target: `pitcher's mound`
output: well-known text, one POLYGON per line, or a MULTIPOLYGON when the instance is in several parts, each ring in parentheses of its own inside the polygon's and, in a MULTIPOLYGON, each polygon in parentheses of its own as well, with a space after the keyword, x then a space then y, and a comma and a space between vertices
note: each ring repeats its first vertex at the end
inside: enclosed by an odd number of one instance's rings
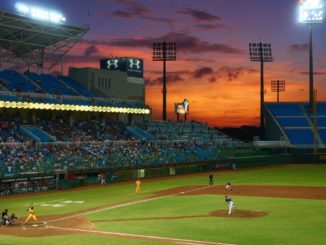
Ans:
POLYGON ((215 210, 211 212, 210 213, 211 216, 222 217, 242 218, 255 218, 265 216, 267 215, 267 212, 262 211, 258 210, 249 210, 233 209, 231 214, 229 216, 228 211, 229 210, 215 210))

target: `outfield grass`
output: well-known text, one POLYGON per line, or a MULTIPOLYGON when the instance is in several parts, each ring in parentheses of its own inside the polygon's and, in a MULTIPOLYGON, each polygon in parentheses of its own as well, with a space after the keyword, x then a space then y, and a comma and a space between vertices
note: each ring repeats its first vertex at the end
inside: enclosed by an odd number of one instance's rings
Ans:
MULTIPOLYGON (((178 238, 253 245, 258 244, 323 244, 326 240, 325 230, 326 226, 326 200, 316 200, 281 198, 251 197, 237 196, 233 198, 238 209, 261 210, 268 212, 267 216, 256 218, 240 218, 202 217, 182 219, 165 219, 164 217, 178 216, 205 215, 214 210, 227 208, 222 196, 213 195, 185 196, 171 196, 159 199, 86 215, 100 230, 107 231, 178 238), (109 221, 114 219, 125 219, 122 221, 109 221), (145 220, 134 220, 137 218, 148 218, 145 220), (98 220, 107 220, 107 222, 95 222, 98 220)), ((196 175, 167 178, 157 181, 144 180, 141 194, 134 195, 134 183, 124 183, 80 191, 73 190, 26 197, 0 198, 0 209, 8 208, 10 212, 14 211, 20 216, 26 215, 26 207, 33 201, 38 215, 66 214, 91 208, 149 197, 155 191, 188 185, 208 185, 208 174, 196 175), (41 204, 57 203, 62 200, 85 201, 81 203, 72 203, 60 208, 48 207, 41 204)), ((214 174, 214 184, 223 184, 227 181, 231 181, 235 186, 239 184, 260 185, 326 186, 326 165, 288 165, 259 169, 255 168, 236 171, 218 172, 214 174)), ((153 242, 120 238, 111 238, 93 235, 72 235, 51 237, 51 239, 44 238, 25 238, 0 235, 0 244, 71 244, 165 244, 161 242, 153 242), (109 239, 110 243, 105 243, 109 239)))

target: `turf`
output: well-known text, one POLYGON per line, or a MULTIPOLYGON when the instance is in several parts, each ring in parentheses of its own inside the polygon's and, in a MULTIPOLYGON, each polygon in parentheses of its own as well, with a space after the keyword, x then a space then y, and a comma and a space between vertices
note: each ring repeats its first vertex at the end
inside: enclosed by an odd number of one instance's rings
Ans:
MULTIPOLYGON (((172 196, 119 208, 94 213, 86 216, 101 230, 147 235, 241 244, 323 244, 326 240, 326 200, 316 200, 281 198, 251 197, 238 196, 234 198, 237 208, 262 210, 268 212, 267 216, 256 218, 236 218, 206 217, 211 210, 227 209, 222 196, 214 195, 188 196, 172 196), (185 217, 178 219, 167 219, 174 216, 204 216, 202 217, 185 217), (105 222, 95 222, 101 220, 105 222)), ((8 208, 10 212, 14 211, 20 216, 26 215, 26 208, 32 200, 39 216, 59 214, 66 214, 91 208, 148 198, 155 191, 188 185, 208 185, 208 174, 200 175, 191 175, 143 181, 141 194, 134 194, 135 186, 133 182, 115 184, 93 189, 66 191, 21 197, 0 198, 0 209, 8 208), (83 201, 83 203, 70 203, 63 207, 42 206, 43 204, 60 203, 61 200, 83 201)), ((241 169, 237 171, 222 171, 214 173, 214 184, 223 184, 227 181, 231 181, 235 185, 239 184, 254 185, 318 186, 326 187, 326 165, 286 165, 263 168, 241 169)), ((0 244, 102 244, 110 238, 110 244, 164 244, 164 243, 121 238, 111 238, 95 235, 76 235, 56 236, 49 239, 45 237, 35 238, 26 238, 0 235, 0 244)))

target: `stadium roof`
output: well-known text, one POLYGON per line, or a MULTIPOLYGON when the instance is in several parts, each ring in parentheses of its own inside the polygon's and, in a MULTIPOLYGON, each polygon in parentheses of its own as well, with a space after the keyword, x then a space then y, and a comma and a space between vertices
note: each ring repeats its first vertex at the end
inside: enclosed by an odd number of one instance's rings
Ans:
POLYGON ((57 24, 36 20, 31 18, 0 10, 0 56, 1 62, 6 62, 16 64, 26 64, 30 66, 36 65, 43 68, 44 60, 49 64, 49 68, 51 68, 77 43, 89 29, 89 26, 79 27, 71 26, 63 24, 57 24))

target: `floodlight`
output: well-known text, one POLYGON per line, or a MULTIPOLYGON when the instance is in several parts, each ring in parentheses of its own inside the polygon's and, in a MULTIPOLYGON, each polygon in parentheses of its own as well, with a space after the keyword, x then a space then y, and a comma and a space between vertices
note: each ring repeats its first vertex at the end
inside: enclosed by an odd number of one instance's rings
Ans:
POLYGON ((162 60, 171 61, 176 60, 176 43, 174 42, 154 42, 153 45, 153 61, 164 61, 162 60))
POLYGON ((273 60, 271 46, 271 44, 267 43, 249 43, 249 52, 251 61, 255 61, 259 62, 263 61, 264 62, 272 62, 273 60))
POLYGON ((264 103, 264 91, 265 93, 264 86, 264 63, 267 62, 273 62, 273 61, 271 45, 272 44, 259 42, 260 43, 249 43, 249 50, 250 60, 254 62, 260 62, 261 71, 260 72, 260 128, 261 138, 263 138, 265 129, 264 128, 264 113, 263 109, 264 103))
POLYGON ((32 18, 39 20, 51 22, 56 23, 60 23, 65 22, 66 19, 65 18, 62 14, 56 11, 52 10, 48 10, 40 7, 34 6, 29 6, 23 3, 18 2, 18 3, 15 4, 17 11, 24 15, 26 15, 32 18))
POLYGON ((321 0, 304 0, 300 3, 299 8, 299 22, 306 23, 322 23, 323 19, 324 10, 323 1, 321 0))
POLYGON ((313 105, 313 98, 314 84, 313 63, 313 56, 312 35, 312 26, 313 24, 322 23, 323 19, 323 14, 324 5, 323 0, 301 0, 300 3, 298 10, 299 10, 299 21, 302 23, 307 23, 308 25, 309 37, 309 94, 310 108, 312 111, 313 105))
POLYGON ((167 115, 166 108, 166 92, 167 94, 166 87, 166 61, 175 61, 176 59, 176 43, 174 42, 168 42, 165 41, 161 42, 154 42, 153 45, 153 61, 163 61, 163 91, 162 89, 163 95, 163 101, 162 106, 163 104, 162 113, 162 118, 164 122, 167 118, 166 113, 167 115))
POLYGON ((277 102, 279 102, 279 93, 281 92, 285 92, 285 80, 272 80, 271 83, 271 90, 272 92, 276 92, 277 94, 277 102))
POLYGON ((29 8, 26 4, 22 3, 16 3, 15 6, 18 12, 22 12, 20 13, 27 14, 29 12, 29 8))

